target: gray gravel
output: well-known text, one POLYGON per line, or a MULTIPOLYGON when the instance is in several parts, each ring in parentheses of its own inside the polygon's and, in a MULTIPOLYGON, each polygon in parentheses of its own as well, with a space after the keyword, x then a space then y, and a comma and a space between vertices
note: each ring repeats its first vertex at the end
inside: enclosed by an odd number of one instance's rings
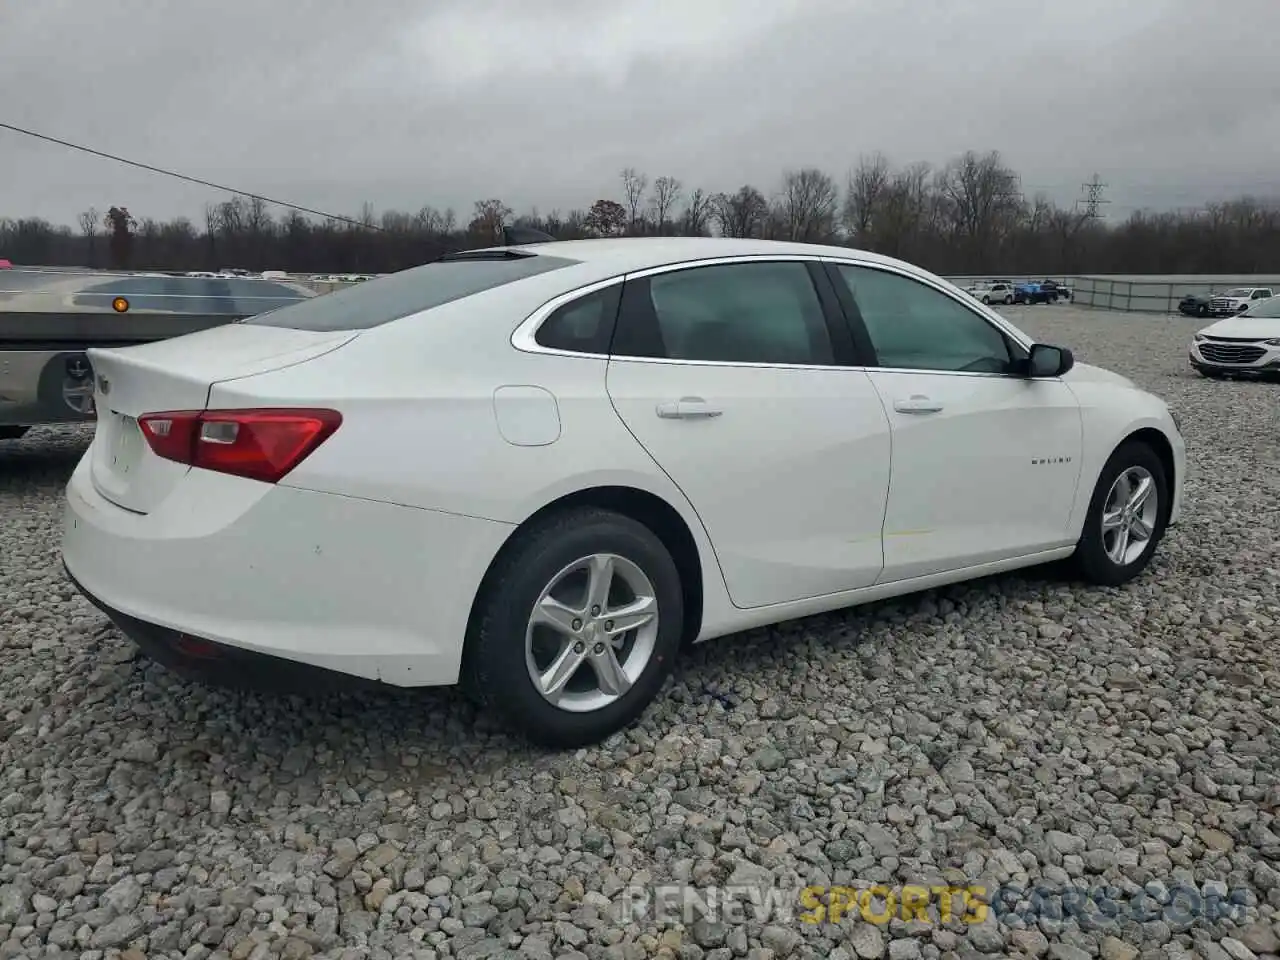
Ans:
POLYGON ((0 956, 115 958, 481 957, 930 960, 1009 955, 1067 960, 1201 957, 1228 960, 1280 954, 1280 610, 1277 533, 1280 516, 1279 384, 1205 382, 1186 368, 1185 345, 1194 321, 1096 314, 1062 306, 1009 309, 1031 332, 1128 375, 1166 397, 1185 420, 1191 463, 1186 516, 1147 576, 1123 590, 1084 589, 1035 571, 716 641, 689 657, 666 695, 638 728, 596 750, 540 755, 495 730, 450 692, 346 694, 305 700, 211 690, 179 680, 143 659, 63 580, 57 554, 61 487, 86 441, 82 430, 40 431, 0 453, 0 956), (1001 922, 800 923, 793 891, 803 883, 864 886, 872 882, 1016 885, 1001 922), (618 911, 625 890, 678 882, 699 888, 784 886, 796 916, 743 913, 687 919, 618 911), (1072 888, 1108 886, 1122 917, 1107 924, 1075 912, 1072 888), (1149 891, 1145 920, 1128 912, 1149 891))

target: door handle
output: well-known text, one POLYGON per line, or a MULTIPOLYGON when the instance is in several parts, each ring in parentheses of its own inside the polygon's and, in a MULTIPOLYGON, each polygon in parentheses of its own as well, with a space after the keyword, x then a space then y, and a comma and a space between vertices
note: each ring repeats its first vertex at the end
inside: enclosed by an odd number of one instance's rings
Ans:
POLYGON ((907 414, 926 414, 940 412, 943 408, 942 404, 926 396, 917 394, 907 399, 895 401, 894 408, 897 412, 907 414))
POLYGON ((656 408, 657 417, 665 419, 707 419, 720 416, 722 411, 709 406, 703 398, 697 397, 683 397, 679 400, 659 403, 656 408))

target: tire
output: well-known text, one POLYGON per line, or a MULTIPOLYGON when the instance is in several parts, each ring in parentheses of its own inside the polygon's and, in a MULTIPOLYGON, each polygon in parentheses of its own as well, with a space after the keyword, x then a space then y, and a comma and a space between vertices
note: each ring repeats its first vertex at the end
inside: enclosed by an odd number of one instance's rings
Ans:
POLYGON ((1108 586, 1120 586, 1140 575, 1150 562, 1165 532, 1170 506, 1169 482, 1160 459, 1148 444, 1138 441, 1127 441, 1116 449, 1101 471, 1087 513, 1082 534, 1073 558, 1077 572, 1088 582, 1108 586), (1156 499, 1154 506, 1139 511, 1138 516, 1146 520, 1151 530, 1140 553, 1131 549, 1137 545, 1130 542, 1130 551, 1123 562, 1119 562, 1108 552, 1108 548, 1117 546, 1113 535, 1109 537, 1103 533, 1103 515, 1114 492, 1124 493, 1123 489, 1116 490, 1122 476, 1129 480, 1140 480, 1145 476, 1152 480, 1152 494, 1156 499))
POLYGON ((1004 299, 1005 305, 1011 305, 1014 301, 1012 296, 1006 295, 1004 299))
POLYGON ((0 425, 0 440, 14 440, 19 439, 25 435, 29 430, 29 426, 22 426, 0 425))
POLYGON ((1209 311, 1207 305, 1202 304, 1197 306, 1196 312, 1197 317, 1204 317, 1208 316, 1209 311))
POLYGON ((481 707, 497 713, 507 726, 536 745, 564 750, 596 744, 635 721, 655 698, 673 666, 684 629, 683 591, 677 566, 663 543, 649 528, 622 514, 595 508, 584 508, 557 514, 520 533, 487 576, 468 629, 460 681, 467 695, 481 707), (608 642, 600 643, 593 632, 612 622, 587 614, 584 570, 573 570, 583 559, 605 555, 614 556, 613 582, 645 581, 656 604, 656 619, 619 637, 621 658, 610 652, 608 642), (571 621, 585 631, 575 634, 580 666, 566 679, 563 707, 552 703, 535 684, 532 671, 545 672, 552 659, 569 655, 568 633, 529 627, 534 608, 558 581, 568 585, 559 600, 584 610, 584 618, 571 621), (605 693, 593 664, 607 660, 586 655, 594 648, 631 675, 629 689, 620 695, 605 693))
POLYGON ((990 305, 991 301, 989 296, 984 296, 982 299, 982 303, 985 305, 990 305))

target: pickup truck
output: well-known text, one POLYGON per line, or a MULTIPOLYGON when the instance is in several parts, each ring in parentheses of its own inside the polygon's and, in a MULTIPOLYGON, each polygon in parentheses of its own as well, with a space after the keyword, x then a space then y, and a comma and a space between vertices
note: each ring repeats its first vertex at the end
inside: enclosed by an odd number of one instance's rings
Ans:
POLYGON ((0 440, 20 438, 34 425, 94 421, 93 377, 85 352, 92 347, 133 345, 173 337, 216 326, 315 296, 316 291, 298 284, 257 280, 31 271, 12 269, 0 274, 0 440))
POLYGON ((1255 302, 1262 300, 1270 299, 1274 294, 1273 289, 1268 287, 1234 287, 1223 292, 1212 295, 1208 302, 1209 314, 1215 316, 1228 316, 1244 312, 1255 302))

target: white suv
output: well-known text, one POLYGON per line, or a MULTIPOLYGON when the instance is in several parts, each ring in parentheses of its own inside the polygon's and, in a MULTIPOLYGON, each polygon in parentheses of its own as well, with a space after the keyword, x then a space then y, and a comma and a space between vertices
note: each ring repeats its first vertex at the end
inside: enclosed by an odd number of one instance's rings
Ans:
POLYGON ((967 293, 987 305, 994 303, 1012 304, 1014 300, 1014 289, 1012 285, 1007 283, 991 283, 980 283, 966 289, 967 293))
POLYGON ((1280 374, 1280 296, 1256 301, 1244 311, 1221 320, 1197 332, 1189 349, 1189 363, 1203 375, 1215 379, 1227 374, 1280 374))

